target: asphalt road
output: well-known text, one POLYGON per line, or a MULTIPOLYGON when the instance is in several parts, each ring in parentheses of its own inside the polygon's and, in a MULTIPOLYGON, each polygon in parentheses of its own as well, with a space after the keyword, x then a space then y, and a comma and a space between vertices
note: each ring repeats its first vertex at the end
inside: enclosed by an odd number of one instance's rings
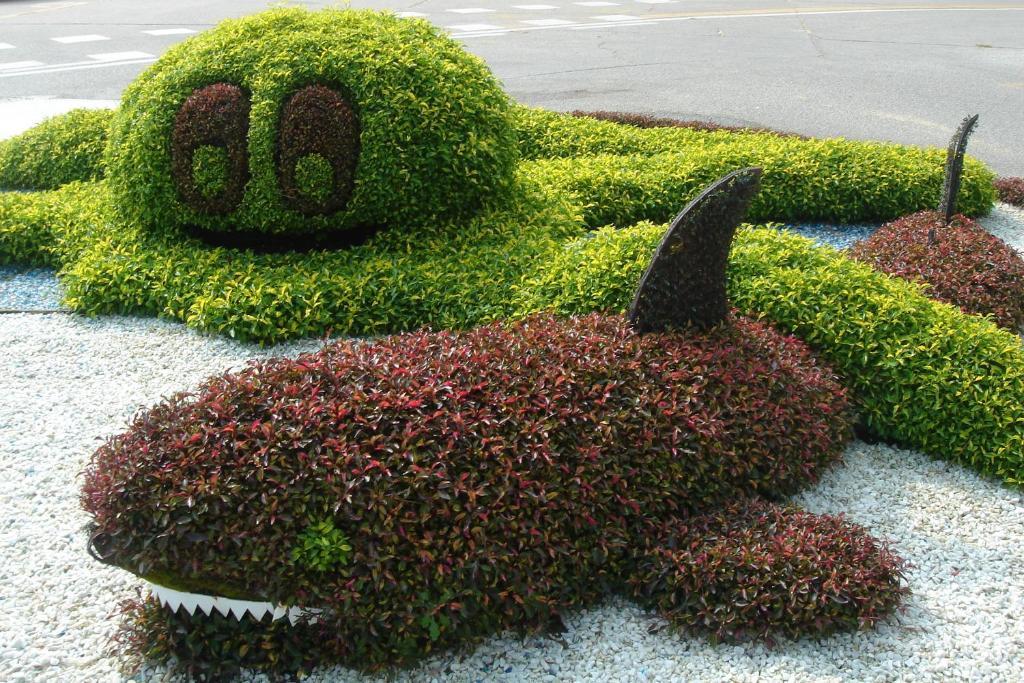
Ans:
MULTIPOLYGON (((484 0, 423 0, 419 2, 351 2, 353 6, 384 7, 423 15, 448 30, 486 60, 518 101, 556 109, 598 109, 640 111, 660 115, 785 129, 817 136, 839 136, 944 146, 959 120, 967 113, 979 113, 982 121, 969 149, 1004 175, 1024 175, 1024 0, 1001 2, 839 2, 835 0, 625 0, 592 3, 561 0, 516 4, 484 0)), ((30 97, 116 99, 126 84, 170 45, 229 16, 238 16, 267 7, 265 0, 179 0, 172 2, 125 0, 46 2, 0 1, 0 100, 30 97)), ((305 2, 315 8, 333 3, 305 2)))

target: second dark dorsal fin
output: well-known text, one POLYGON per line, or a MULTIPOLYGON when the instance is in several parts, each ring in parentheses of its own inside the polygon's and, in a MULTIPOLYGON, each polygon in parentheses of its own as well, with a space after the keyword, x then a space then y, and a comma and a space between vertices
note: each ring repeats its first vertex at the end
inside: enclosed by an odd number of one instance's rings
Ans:
POLYGON ((628 314, 629 321, 638 333, 660 332, 688 327, 707 328, 723 320, 728 312, 725 272, 730 246, 737 227, 745 217, 750 202, 759 189, 761 168, 746 168, 726 175, 707 188, 678 214, 656 250, 651 262, 642 277, 628 314))
MULTIPOLYGON (((968 140, 978 121, 978 115, 974 114, 964 118, 951 139, 947 151, 947 156, 942 193, 938 210, 943 216, 944 222, 948 225, 956 211, 957 197, 961 184, 964 159, 968 140)), ((934 238, 930 235, 930 241, 934 243, 934 238)))

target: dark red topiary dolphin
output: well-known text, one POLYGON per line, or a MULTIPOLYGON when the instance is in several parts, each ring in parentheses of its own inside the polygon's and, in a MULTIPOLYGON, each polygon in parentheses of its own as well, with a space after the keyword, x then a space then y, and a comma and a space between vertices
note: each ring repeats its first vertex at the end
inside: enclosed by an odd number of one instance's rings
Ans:
POLYGON ((419 332, 367 341, 342 341, 301 357, 254 363, 244 370, 211 379, 196 393, 173 396, 138 417, 97 451, 87 472, 82 501, 96 528, 89 547, 96 556, 149 580, 162 604, 139 607, 133 633, 145 652, 219 670, 233 664, 293 668, 331 659, 367 667, 406 662, 437 649, 509 628, 542 628, 558 622, 558 613, 620 590, 655 608, 674 623, 728 639, 815 634, 870 625, 892 611, 905 593, 901 561, 855 524, 771 502, 805 487, 838 458, 850 433, 848 400, 835 377, 797 340, 728 313, 723 279, 729 242, 759 182, 757 168, 724 177, 677 216, 645 275, 629 316, 539 317, 460 332, 419 332))

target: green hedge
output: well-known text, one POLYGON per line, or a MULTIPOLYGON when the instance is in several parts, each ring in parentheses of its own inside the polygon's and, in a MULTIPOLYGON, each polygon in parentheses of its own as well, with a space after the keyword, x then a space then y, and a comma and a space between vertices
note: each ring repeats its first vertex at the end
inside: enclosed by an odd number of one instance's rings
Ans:
POLYGON ((511 182, 517 153, 507 97, 484 63, 429 23, 366 10, 325 10, 314 12, 295 8, 274 10, 227 22, 171 48, 126 89, 108 148, 109 177, 114 198, 126 222, 161 230, 190 223, 207 230, 289 234, 337 231, 365 225, 400 225, 421 221, 423 216, 468 216, 511 182), (284 197, 296 164, 304 155, 337 160, 342 150, 359 156, 351 198, 344 208, 312 215, 284 197), (240 168, 238 196, 204 209, 201 201, 182 201, 180 173, 191 173, 190 154, 206 144, 232 149, 240 168), (336 127, 322 124, 353 119, 332 102, 317 106, 308 98, 293 98, 314 85, 336 93, 358 119, 358 150, 347 140, 332 140, 336 127))
MULTIPOLYGON (((597 130, 580 130, 580 138, 563 139, 556 134, 573 128, 555 117, 546 117, 556 138, 541 150, 528 138, 522 141, 524 156, 536 157, 539 150, 550 156, 522 164, 523 171, 548 186, 563 188, 585 206, 584 217, 588 226, 629 225, 644 220, 667 221, 705 186, 730 171, 756 165, 763 169, 760 194, 752 202, 749 216, 752 221, 810 221, 847 222, 882 221, 937 206, 942 185, 945 151, 839 139, 804 140, 768 134, 709 133, 670 128, 642 130, 625 125, 566 117, 569 123, 581 121, 601 127, 597 130)), ((994 203, 993 174, 979 161, 967 159, 958 203, 963 213, 973 215, 988 212, 994 203)))
MULTIPOLYGON (((979 317, 965 315, 951 306, 927 299, 921 287, 885 275, 798 236, 769 229, 746 229, 739 231, 730 258, 730 298, 739 309, 761 317, 807 341, 839 370, 851 390, 867 426, 879 436, 959 463, 1019 486, 1024 483, 1024 351, 1020 338, 979 317)), ((647 224, 624 230, 605 229, 566 245, 550 266, 524 281, 517 304, 519 314, 545 309, 564 314, 625 310, 652 251, 664 233, 664 227, 647 224)))
POLYGON ((111 229, 109 220, 110 208, 104 182, 72 182, 54 191, 26 193, 14 192, 0 192, 0 264, 43 266, 57 268, 74 261, 86 249, 104 238, 111 229))
POLYGON ((264 343, 333 334, 362 336, 396 332, 428 325, 437 328, 460 328, 509 316, 521 278, 550 260, 564 241, 584 233, 573 207, 528 184, 517 186, 516 198, 476 219, 381 232, 364 245, 342 250, 257 254, 250 251, 214 248, 176 232, 157 234, 123 225, 110 209, 111 200, 105 183, 73 184, 53 193, 0 194, 0 261, 60 266, 68 306, 87 314, 132 313, 178 319, 197 329, 264 343))
POLYGON ((41 190, 54 189, 69 182, 93 180, 103 177, 103 155, 110 123, 115 111, 107 109, 76 109, 64 114, 50 118, 18 136, 0 142, 0 188, 24 190, 41 190))

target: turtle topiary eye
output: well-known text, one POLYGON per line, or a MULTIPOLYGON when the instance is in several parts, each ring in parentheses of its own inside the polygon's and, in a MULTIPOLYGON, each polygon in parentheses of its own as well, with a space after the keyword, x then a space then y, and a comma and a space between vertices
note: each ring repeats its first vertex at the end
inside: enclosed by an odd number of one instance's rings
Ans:
POLYGON ((294 93, 284 105, 279 126, 278 153, 279 182, 284 200, 289 207, 306 215, 327 214, 337 212, 345 207, 354 189, 356 169, 360 151, 360 126, 357 113, 344 96, 335 90, 321 85, 310 85, 294 93))
POLYGON ((230 213, 241 201, 249 178, 247 141, 250 103, 249 97, 240 87, 223 82, 196 89, 185 101, 176 114, 172 136, 172 176, 182 200, 192 208, 203 213, 218 215, 230 213))

